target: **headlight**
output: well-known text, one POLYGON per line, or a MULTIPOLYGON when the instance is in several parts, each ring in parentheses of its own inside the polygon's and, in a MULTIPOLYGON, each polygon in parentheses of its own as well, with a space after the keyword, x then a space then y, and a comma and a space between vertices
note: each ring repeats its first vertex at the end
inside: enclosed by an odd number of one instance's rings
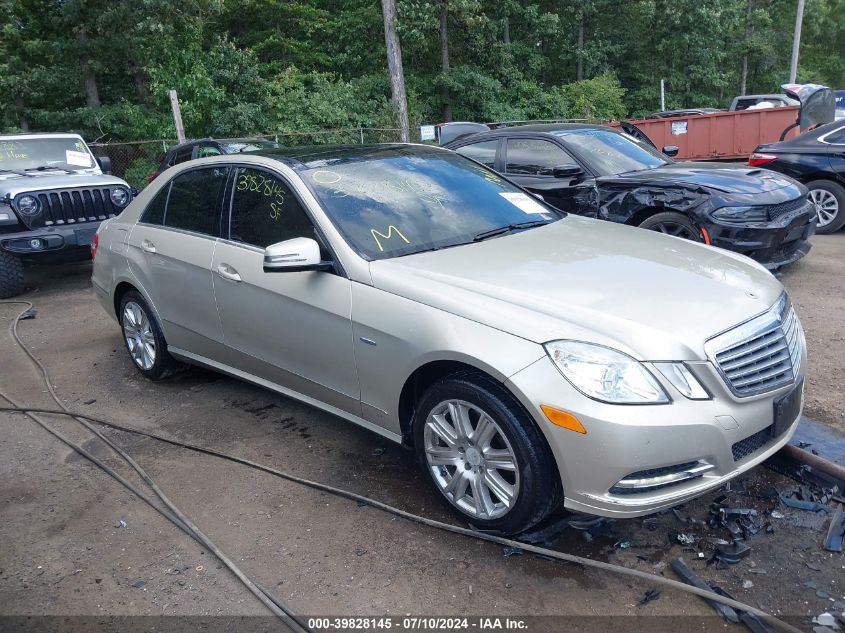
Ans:
POLYGON ((117 187, 112 190, 110 196, 112 201, 116 206, 121 207, 125 206, 129 201, 129 193, 125 188, 117 187))
POLYGON ((31 216, 37 214, 40 209, 40 204, 37 198, 31 195, 24 195, 16 201, 17 210, 24 215, 31 216))
POLYGON ((562 340, 545 344, 545 349, 566 379, 577 389, 589 397, 604 402, 620 404, 668 403, 670 399, 651 373, 638 361, 620 352, 601 346, 582 342, 562 340))
POLYGON ((710 399, 710 396, 684 363, 676 362, 660 362, 658 363, 653 363, 654 367, 677 389, 686 397, 693 400, 705 400, 710 399))
POLYGON ((728 206, 717 209, 711 213, 713 217, 724 221, 740 223, 749 222, 767 222, 769 219, 766 207, 754 206, 728 206))

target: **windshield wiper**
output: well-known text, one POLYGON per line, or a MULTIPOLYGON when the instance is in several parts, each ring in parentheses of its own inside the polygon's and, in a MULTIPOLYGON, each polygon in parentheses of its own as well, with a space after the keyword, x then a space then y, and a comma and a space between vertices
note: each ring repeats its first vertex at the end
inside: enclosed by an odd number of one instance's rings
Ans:
POLYGON ((516 230, 526 229, 551 223, 549 220, 535 220, 512 224, 496 228, 481 232, 474 236, 473 241, 478 242, 494 237, 506 234, 516 230))
POLYGON ((22 176, 26 176, 27 174, 23 172, 17 170, 9 169, 0 169, 0 173, 10 173, 22 176))
POLYGON ((66 172, 72 174, 76 172, 76 170, 72 170, 67 168, 55 166, 47 165, 42 165, 37 167, 27 168, 23 171, 38 171, 57 170, 61 170, 66 172))

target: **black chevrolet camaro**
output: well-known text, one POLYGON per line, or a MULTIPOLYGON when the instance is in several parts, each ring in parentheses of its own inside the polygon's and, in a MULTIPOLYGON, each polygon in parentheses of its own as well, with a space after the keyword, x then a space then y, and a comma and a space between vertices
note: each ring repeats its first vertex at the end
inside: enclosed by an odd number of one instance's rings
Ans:
MULTIPOLYGON (((611 128, 584 124, 552 124, 511 127, 462 136, 444 146, 496 170, 560 209, 586 216, 642 227, 717 246, 747 255, 772 269, 798 260, 810 250, 808 239, 815 231, 816 215, 804 186, 790 178, 762 169, 733 167, 718 163, 676 162, 646 143, 611 128)), ((663 148, 671 154, 674 148, 663 148)))
POLYGON ((845 226, 845 120, 839 120, 819 127, 789 140, 759 146, 751 156, 749 162, 751 166, 764 167, 787 175, 805 184, 818 215, 818 233, 833 233, 845 226))

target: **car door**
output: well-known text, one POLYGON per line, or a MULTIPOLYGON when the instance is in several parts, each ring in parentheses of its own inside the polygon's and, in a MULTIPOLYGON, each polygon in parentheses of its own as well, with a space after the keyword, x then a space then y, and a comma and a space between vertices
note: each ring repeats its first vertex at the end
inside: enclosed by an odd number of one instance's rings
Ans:
POLYGON ((845 126, 844 126, 824 136, 824 143, 826 144, 827 154, 830 164, 830 169, 834 178, 840 185, 845 186, 845 126))
POLYGON ((575 159, 558 144, 550 140, 535 138, 509 138, 506 141, 502 158, 503 172, 507 177, 534 193, 541 195, 545 201, 564 211, 580 214, 595 216, 596 210, 595 180, 575 159), (557 167, 581 168, 580 173, 569 176, 554 176, 557 167))
POLYGON ((264 249, 269 245, 297 237, 316 238, 314 225, 301 202, 280 174, 260 168, 241 166, 233 173, 228 219, 213 259, 214 288, 225 341, 233 365, 250 374, 360 416, 360 390, 353 350, 350 280, 339 271, 263 272, 264 249))
POLYGON ((127 253, 130 268, 154 305, 169 346, 211 358, 217 356, 222 348, 222 331, 213 294, 211 265, 220 225, 221 207, 229 171, 229 166, 210 166, 183 171, 162 188, 146 209, 130 234, 127 253))

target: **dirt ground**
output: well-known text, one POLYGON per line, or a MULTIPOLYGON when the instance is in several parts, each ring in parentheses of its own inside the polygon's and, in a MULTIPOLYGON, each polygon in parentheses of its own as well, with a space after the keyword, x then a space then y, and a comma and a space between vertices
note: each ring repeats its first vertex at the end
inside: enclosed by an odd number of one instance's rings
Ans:
POLYGON ((807 337, 809 365, 805 395, 805 415, 845 432, 845 231, 830 235, 817 235, 812 238, 813 249, 806 257, 783 271, 781 281, 786 287, 799 315, 807 337))
MULTIPOLYGON (((639 605, 650 583, 523 554, 505 557, 500 547, 437 531, 228 462, 136 436, 108 431, 154 478, 175 503, 247 573, 290 603, 297 612, 314 616, 407 615, 530 617, 527 631, 592 630, 704 631, 745 630, 741 625, 727 625, 699 598, 666 588, 656 600, 639 605)), ((233 617, 267 615, 263 606, 210 554, 110 478, 20 414, 0 414, 0 617, 0 630, 15 630, 7 616, 190 616, 188 629, 244 630, 233 617)), ((451 521, 404 449, 331 416, 268 391, 198 369, 161 384, 150 384, 135 371, 124 349, 117 325, 103 313, 90 291, 89 264, 30 270, 27 298, 36 304, 38 317, 20 323, 21 335, 51 372, 55 386, 69 407, 228 452, 308 478, 342 487, 420 514, 451 521)), ((803 630, 812 631, 811 617, 830 609, 845 610, 845 557, 820 548, 829 517, 777 506, 768 490, 792 491, 797 483, 760 467, 721 491, 654 518, 615 521, 589 535, 571 528, 560 531, 554 548, 675 578, 667 563, 680 555, 700 574, 738 599, 786 617, 803 630), (761 531, 750 539, 751 556, 725 569, 705 564, 714 546, 706 538, 726 538, 726 532, 686 519, 707 520, 709 504, 722 493, 733 506, 754 508, 774 532, 761 531), (672 529, 703 537, 695 547, 669 544, 672 529)), ((783 275, 806 329, 811 358, 807 387, 807 415, 843 430, 845 364, 845 234, 815 237, 812 254, 783 275)), ((38 376, 6 333, 17 306, 0 306, 0 389, 28 405, 52 405, 38 376)), ((50 422, 125 473, 131 472, 74 421, 45 415, 50 422)), ((143 621, 157 630, 166 628, 163 619, 143 621)), ((28 621, 46 629, 47 620, 28 621)))

